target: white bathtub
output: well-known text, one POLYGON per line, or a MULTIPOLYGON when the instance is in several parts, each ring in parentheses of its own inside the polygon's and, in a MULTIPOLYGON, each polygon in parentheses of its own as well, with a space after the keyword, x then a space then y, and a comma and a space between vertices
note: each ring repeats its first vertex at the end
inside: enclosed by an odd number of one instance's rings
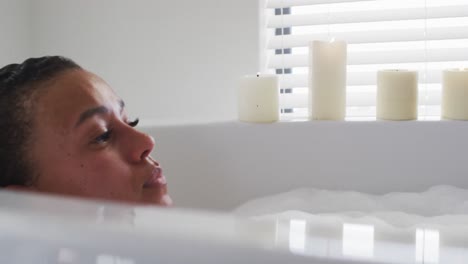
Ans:
POLYGON ((2 190, 0 194, 0 263, 31 264, 138 264, 169 263, 173 264, 192 263, 223 263, 232 264, 237 263, 306 264, 331 264, 364 263, 359 261, 351 262, 347 258, 296 254, 291 254, 287 248, 274 245, 275 226, 236 217, 232 215, 205 211, 182 210, 174 208, 140 207, 97 201, 81 200, 37 194, 18 193, 2 190))
MULTIPOLYGON (((345 240, 345 225, 319 217, 308 228, 312 235, 305 238, 302 231, 293 230, 293 222, 259 222, 235 217, 228 212, 248 200, 305 186, 339 190, 353 190, 379 194, 395 191, 422 191, 433 185, 446 184, 468 188, 467 140, 468 124, 463 122, 328 122, 282 123, 263 125, 230 122, 207 125, 163 126, 142 128, 156 138, 155 156, 162 163, 177 209, 145 208, 36 195, 27 195, 0 191, 0 263, 94 263, 99 264, 184 263, 420 263, 417 246, 414 242, 415 230, 432 234, 430 229, 389 229, 384 233, 372 230, 372 255, 363 257, 350 254, 348 243, 355 244, 352 239, 345 240), (302 251, 298 252, 295 243, 302 244, 302 251)), ((462 237, 454 242, 439 242, 441 259, 450 261, 441 263, 463 263, 468 260, 467 241, 462 237)), ((368 235, 366 229, 359 231, 358 240, 368 235)), ((347 228, 357 229, 352 224, 347 228)))

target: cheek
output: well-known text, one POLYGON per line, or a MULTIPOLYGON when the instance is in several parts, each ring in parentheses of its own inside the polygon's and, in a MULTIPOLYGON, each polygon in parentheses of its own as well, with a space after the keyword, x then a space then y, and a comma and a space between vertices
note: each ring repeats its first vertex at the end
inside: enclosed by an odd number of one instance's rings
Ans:
POLYGON ((58 140, 56 136, 54 139, 47 142, 49 144, 41 144, 36 148, 40 150, 37 154, 37 168, 40 175, 37 184, 38 189, 42 191, 70 195, 94 198, 105 198, 125 200, 136 200, 141 194, 141 184, 135 176, 131 165, 126 162, 119 154, 118 150, 111 148, 95 151, 84 149, 76 150, 77 143, 72 140, 58 140))
POLYGON ((79 159, 78 172, 84 180, 83 184, 85 189, 85 192, 93 195, 107 197, 129 197, 137 191, 138 184, 132 174, 131 167, 121 160, 118 155, 103 152, 85 159, 79 159))

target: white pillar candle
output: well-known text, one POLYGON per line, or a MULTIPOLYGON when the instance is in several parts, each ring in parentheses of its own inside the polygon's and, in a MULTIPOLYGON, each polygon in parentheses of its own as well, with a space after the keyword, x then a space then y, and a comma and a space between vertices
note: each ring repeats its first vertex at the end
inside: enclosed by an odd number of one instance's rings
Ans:
POLYGON ((443 81, 442 104, 442 118, 447 119, 464 120, 468 120, 468 68, 463 69, 451 69, 443 71, 443 81))
POLYGON ((309 44, 309 115, 310 119, 319 120, 344 120, 346 112, 346 75, 347 45, 345 41, 333 41, 329 42, 319 41, 314 41, 309 44))
POLYGON ((417 119, 418 113, 418 71, 400 70, 382 70, 377 73, 377 119, 386 120, 412 120, 417 119))
POLYGON ((240 121, 265 123, 278 121, 279 117, 279 86, 278 77, 275 75, 262 75, 249 76, 245 76, 241 78, 238 96, 238 115, 240 121))

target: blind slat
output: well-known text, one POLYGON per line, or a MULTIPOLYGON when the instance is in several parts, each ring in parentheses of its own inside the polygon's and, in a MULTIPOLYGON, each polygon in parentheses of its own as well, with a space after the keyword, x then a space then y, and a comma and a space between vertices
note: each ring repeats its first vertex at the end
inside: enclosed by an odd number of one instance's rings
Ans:
MULTIPOLYGON (((377 70, 372 72, 356 72, 348 71, 347 76, 347 85, 353 86, 376 85, 377 81, 377 70)), ((281 76, 280 81, 280 87, 285 88, 308 87, 308 74, 286 74, 281 76)), ((426 80, 424 82, 423 78, 425 71, 421 70, 419 73, 419 77, 421 82, 430 83, 440 83, 442 79, 442 75, 441 70, 427 70, 426 80)))
POLYGON ((463 5, 459 5, 436 7, 427 7, 427 14, 425 8, 406 8, 394 9, 372 10, 359 11, 341 12, 336 12, 332 14, 324 13, 301 15, 293 15, 271 16, 267 24, 269 28, 281 28, 297 26, 328 24, 359 23, 367 22, 386 21, 409 20, 442 18, 459 17, 463 17, 468 16, 468 3, 463 5))
MULTIPOLYGON (((344 39, 350 44, 372 43, 387 42, 415 41, 453 39, 461 39, 468 38, 468 25, 466 26, 457 26, 449 27, 431 28, 424 32, 422 28, 404 29, 370 30, 371 31, 353 32, 333 32, 333 36, 337 39, 344 39)), ((268 47, 270 49, 274 49, 300 47, 306 47, 311 40, 320 40, 324 41, 329 40, 330 36, 327 32, 322 33, 303 35, 292 35, 274 36, 269 40, 268 47)))
MULTIPOLYGON (((428 61, 436 62, 443 61, 455 61, 468 60, 468 47, 464 47, 462 48, 446 48, 428 49, 427 52, 423 49, 413 50, 402 50, 394 51, 390 50, 380 51, 373 51, 351 52, 348 53, 348 65, 374 64, 397 63, 423 62, 428 61)), ((287 54, 283 55, 275 55, 271 57, 269 64, 269 68, 283 68, 306 67, 308 66, 308 57, 303 54, 287 54)))
MULTIPOLYGON (((354 92, 347 90, 347 107, 368 107, 375 106, 376 102, 376 91, 368 92, 354 92)), ((298 94, 292 93, 290 94, 280 94, 280 108, 286 109, 295 108, 308 108, 308 94, 298 94)), ((424 105, 430 106, 433 105, 440 105, 441 101, 440 97, 441 93, 441 90, 426 91, 420 90, 419 93, 420 103, 424 102, 424 105)))
POLYGON ((374 1, 376 0, 269 0, 267 4, 267 8, 277 8, 288 7, 297 6, 312 5, 321 4, 340 3, 359 2, 374 1))
MULTIPOLYGON (((376 120, 376 106, 370 107, 346 107, 346 116, 345 120, 350 121, 367 121, 376 120)), ((430 106, 419 106, 418 109, 419 113, 424 113, 424 116, 420 115, 419 120, 440 120, 441 106, 432 105, 430 106)), ((292 113, 286 113, 282 114, 282 120, 302 120, 300 121, 307 120, 307 115, 308 113, 307 108, 295 108, 296 111, 292 113)))

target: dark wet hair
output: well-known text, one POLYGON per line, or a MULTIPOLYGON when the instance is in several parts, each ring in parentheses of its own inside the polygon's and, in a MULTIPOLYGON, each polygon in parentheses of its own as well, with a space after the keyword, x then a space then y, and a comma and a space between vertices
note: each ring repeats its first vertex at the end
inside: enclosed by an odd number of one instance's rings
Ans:
POLYGON ((33 119, 35 104, 35 97, 38 90, 42 90, 45 82, 52 79, 67 70, 76 69, 81 69, 81 67, 70 59, 60 56, 46 56, 38 58, 30 58, 19 64, 10 64, 0 69, 0 187, 15 185, 28 186, 34 183, 36 175, 32 167, 33 163, 28 159, 29 153, 28 149, 32 139, 33 119))

